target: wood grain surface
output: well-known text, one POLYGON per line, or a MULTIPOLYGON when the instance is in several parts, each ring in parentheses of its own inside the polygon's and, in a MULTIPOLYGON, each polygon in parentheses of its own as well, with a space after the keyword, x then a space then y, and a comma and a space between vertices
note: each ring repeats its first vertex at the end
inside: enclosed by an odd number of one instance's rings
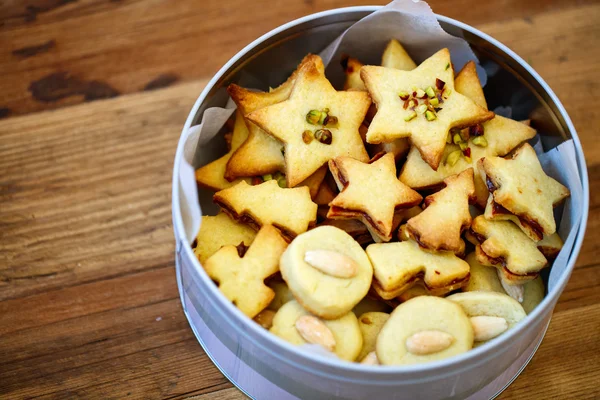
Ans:
MULTIPOLYGON (((161 398, 238 399, 243 397, 212 364, 195 339, 182 312, 175 279, 170 200, 172 162, 180 131, 194 100, 217 69, 251 40, 286 21, 328 8, 374 3, 370 1, 316 0, 280 2, 258 1, 193 1, 10 0, 0 3, 0 290, 0 398, 161 398)), ((499 398, 589 399, 600 398, 600 191, 600 142, 597 138, 600 114, 596 105, 600 100, 600 2, 589 0, 497 0, 475 3, 469 0, 431 0, 434 11, 474 25, 511 47, 534 67, 561 98, 581 137, 591 178, 590 212, 586 239, 570 281, 557 306, 547 335, 528 368, 499 398)))

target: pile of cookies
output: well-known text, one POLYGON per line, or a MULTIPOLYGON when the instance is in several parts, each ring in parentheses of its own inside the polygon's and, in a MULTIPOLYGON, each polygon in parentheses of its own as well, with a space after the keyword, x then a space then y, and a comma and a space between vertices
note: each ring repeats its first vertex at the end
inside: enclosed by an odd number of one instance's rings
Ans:
POLYGON ((543 300, 545 289, 539 272, 550 264, 562 247, 552 210, 570 194, 567 188, 545 174, 533 148, 526 142, 537 134, 527 121, 515 121, 490 112, 473 62, 467 63, 456 77, 448 49, 442 49, 417 66, 398 41, 392 40, 384 51, 381 66, 363 66, 360 61, 347 56, 341 61, 347 77, 343 91, 337 91, 327 80, 321 58, 308 54, 287 81, 265 93, 230 84, 228 91, 238 108, 226 137, 229 153, 195 171, 198 186, 216 191, 212 200, 222 208, 217 216, 204 216, 193 248, 201 264, 225 296, 254 321, 291 344, 317 344, 344 360, 376 365, 424 363, 457 355, 497 337, 517 324, 543 300))

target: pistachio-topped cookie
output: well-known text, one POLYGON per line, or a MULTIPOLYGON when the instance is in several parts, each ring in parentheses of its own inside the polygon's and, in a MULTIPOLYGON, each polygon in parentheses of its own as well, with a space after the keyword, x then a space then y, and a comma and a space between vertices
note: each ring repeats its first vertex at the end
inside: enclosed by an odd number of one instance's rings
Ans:
POLYGON ((222 207, 224 211, 234 219, 248 224, 256 230, 267 224, 271 224, 280 229, 286 237, 292 238, 316 224, 317 205, 311 201, 309 189, 305 186, 294 188, 281 188, 275 180, 270 180, 261 184, 252 186, 243 181, 232 187, 218 192, 213 196, 213 201, 222 207))
POLYGON ((544 235, 551 235, 556 232, 556 224, 554 218, 553 207, 570 195, 569 190, 554 179, 546 175, 541 166, 534 149, 529 144, 525 143, 513 154, 512 158, 506 159, 499 157, 485 157, 479 161, 480 171, 485 178, 494 201, 486 206, 486 218, 494 213, 487 208, 494 208, 494 203, 518 217, 516 224, 533 240, 538 241, 542 239, 544 235))
POLYGON ((367 93, 358 91, 337 92, 314 63, 309 63, 300 70, 289 99, 281 103, 256 110, 245 117, 285 144, 285 153, 286 175, 289 186, 295 186, 331 159, 338 156, 349 156, 367 162, 368 156, 358 130, 371 103, 367 93))
POLYGON ((388 153, 379 159, 369 164, 358 161, 348 157, 339 157, 329 161, 329 166, 335 180, 341 192, 331 201, 328 218, 341 219, 360 219, 367 227, 376 242, 390 241, 395 208, 408 208, 420 203, 422 196, 399 181, 396 176, 396 170, 394 156, 388 153))
POLYGON ((470 320, 459 305, 443 298, 428 296, 419 296, 401 304, 394 310, 378 335, 376 346, 376 352, 380 363, 384 365, 400 365, 425 363, 445 359, 465 352, 471 349, 473 345, 473 330, 470 320))
POLYGON ((226 245, 231 245, 235 246, 242 244, 247 247, 252 243, 256 235, 255 231, 246 225, 237 222, 232 219, 225 213, 221 212, 215 216, 203 216, 200 225, 200 229, 196 238, 197 245, 194 250, 195 255, 202 264, 211 256, 222 247, 226 245))
POLYGON ((204 266, 209 277, 218 283, 220 291, 240 309, 246 315, 253 318, 268 306, 274 296, 274 291, 265 285, 264 280, 279 271, 279 258, 287 246, 286 242, 275 228, 270 225, 266 225, 260 230, 251 246, 244 252, 245 248, 229 245, 224 246, 213 255, 207 259, 204 266))
MULTIPOLYGON (((249 132, 248 137, 238 149, 234 151, 227 165, 226 178, 231 180, 238 177, 253 176, 260 176, 278 171, 283 173, 285 169, 283 153, 283 143, 269 135, 252 122, 246 120, 249 132)), ((244 116, 256 110, 285 101, 289 98, 299 70, 308 63, 313 63, 319 71, 324 74, 324 66, 320 57, 310 54, 303 59, 294 73, 282 85, 268 92, 259 92, 254 90, 246 89, 234 84, 229 85, 228 92, 244 116)))
POLYGON ((354 361, 360 352, 362 347, 363 341, 356 316, 350 312, 337 319, 331 320, 323 320, 311 314, 302 307, 297 301, 293 300, 282 306, 275 315, 270 332, 290 343, 295 345, 312 344, 320 345, 325 349, 334 353, 343 360, 354 361))
MULTIPOLYGON (((238 111, 236 115, 231 141, 231 147, 228 153, 216 160, 196 170, 195 175, 197 183, 201 186, 210 189, 218 191, 237 184, 240 180, 236 179, 231 182, 225 179, 226 171, 226 166, 232 155, 242 144, 248 137, 248 130, 244 121, 243 115, 238 111)), ((249 183, 251 178, 243 178, 249 183)))
POLYGON ((526 313, 518 302, 505 294, 490 292, 467 292, 463 293, 457 293, 445 298, 460 305, 470 319, 474 333, 474 341, 478 344, 482 344, 498 336, 507 330, 512 328, 520 321, 526 317, 526 313))
MULTIPOLYGON (((485 208, 488 192, 485 181, 481 179, 476 162, 483 157, 504 156, 524 141, 535 137, 536 131, 523 123, 496 115, 493 119, 461 131, 451 131, 442 156, 442 161, 437 170, 433 170, 424 160, 416 148, 410 151, 400 174, 400 180, 412 188, 419 189, 440 185, 446 177, 457 174, 468 168, 474 168, 475 173, 474 180, 477 204, 481 209, 485 208)), ((482 107, 488 109, 474 64, 468 63, 457 76, 455 82, 455 90, 459 93, 463 94, 482 107)))
POLYGON ((433 294, 441 295, 464 286, 467 282, 469 277, 469 265, 453 253, 449 252, 429 252, 421 249, 417 243, 412 241, 372 244, 367 247, 366 252, 373 266, 374 272, 374 278, 373 286, 378 295, 385 299, 393 299, 415 284, 422 280, 427 289, 433 294))
POLYGON ((507 221, 489 221, 483 216, 478 216, 472 221, 471 232, 480 244, 476 245, 476 258, 482 265, 495 265, 501 269, 506 279, 516 284, 523 283, 538 276, 539 271, 547 265, 547 260, 538 249, 535 242, 531 241, 515 224, 507 221))
POLYGON ((373 270, 369 259, 364 251, 352 237, 340 229, 330 226, 320 226, 296 237, 282 256, 280 262, 282 276, 297 300, 308 310, 312 313, 326 319, 336 319, 351 311, 366 295, 371 285, 373 270))
POLYGON ((444 180, 446 187, 440 191, 426 198, 424 204, 426 208, 422 213, 407 221, 407 231, 410 237, 414 239, 423 247, 431 250, 459 252, 464 249, 464 243, 461 237, 462 232, 471 225, 471 215, 469 209, 469 201, 475 195, 473 180, 473 169, 469 168, 458 175, 451 176, 444 180))
POLYGON ((370 125, 367 134, 367 142, 372 143, 388 142, 401 137, 409 137, 413 145, 418 149, 426 162, 435 170, 439 166, 450 129, 470 126, 492 119, 495 114, 482 108, 466 97, 454 91, 454 76, 448 49, 442 49, 411 71, 402 71, 385 67, 366 66, 361 69, 361 76, 377 107, 377 113, 370 125))

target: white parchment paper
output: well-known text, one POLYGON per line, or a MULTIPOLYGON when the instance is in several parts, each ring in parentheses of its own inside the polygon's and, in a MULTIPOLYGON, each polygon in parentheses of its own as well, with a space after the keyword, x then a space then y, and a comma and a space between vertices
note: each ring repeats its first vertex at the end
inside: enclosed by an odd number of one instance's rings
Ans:
MULTIPOLYGON (((379 64, 382 50, 387 42, 393 38, 398 39, 418 64, 440 49, 446 47, 450 49, 454 66, 458 71, 469 60, 478 61, 465 40, 451 36, 443 31, 430 7, 424 1, 396 0, 374 13, 355 23, 320 53, 327 66, 332 60, 338 60, 344 52, 360 58, 364 63, 379 64)), ((180 204, 188 242, 192 243, 199 229, 202 213, 200 209, 194 172, 206 150, 204 146, 217 134, 234 111, 235 107, 224 90, 210 102, 218 106, 206 109, 199 125, 193 126, 185 133, 184 158, 180 167, 180 204)), ((582 190, 581 181, 577 167, 575 148, 571 140, 565 142, 545 154, 538 139, 536 147, 545 172, 571 189, 571 197, 557 211, 558 231, 565 244, 556 261, 550 275, 549 286, 552 287, 565 268, 569 259, 581 218, 582 190)), ((335 61, 327 71, 327 75, 343 73, 335 61)), ((481 82, 485 84, 486 77, 484 69, 479 67, 478 71, 481 82)))

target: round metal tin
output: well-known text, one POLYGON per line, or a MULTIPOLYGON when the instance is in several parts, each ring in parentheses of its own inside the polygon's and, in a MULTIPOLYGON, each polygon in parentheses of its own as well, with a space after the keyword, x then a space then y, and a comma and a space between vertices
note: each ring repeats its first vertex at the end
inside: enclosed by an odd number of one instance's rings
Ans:
MULTIPOLYGON (((584 237, 589 201, 589 189, 586 166, 580 142, 570 119, 556 95, 534 70, 510 49, 494 39, 470 26, 446 17, 438 16, 439 22, 446 31, 469 42, 485 68, 495 68, 497 72, 487 83, 492 86, 499 82, 514 95, 510 98, 499 97, 488 100, 491 109, 496 105, 510 105, 518 113, 513 118, 521 118, 520 114, 535 115, 536 123, 544 126, 544 144, 551 147, 567 139, 573 139, 583 191, 581 221, 570 256, 559 278, 554 281, 542 303, 518 326, 494 340, 457 357, 427 364, 408 366, 382 366, 374 367, 342 362, 306 353, 273 335, 251 321, 222 296, 196 259, 186 238, 180 204, 179 168, 183 157, 185 133, 189 127, 198 123, 203 112, 226 86, 239 78, 242 71, 259 76, 266 82, 276 86, 295 65, 278 65, 279 73, 265 74, 274 59, 296 62, 309 52, 318 52, 353 23, 380 7, 369 6, 336 9, 307 16, 281 26, 257 39, 239 52, 215 75, 198 98, 185 123, 175 158, 172 199, 173 222, 176 241, 176 270, 179 289, 185 313, 196 336, 209 356, 227 377, 249 396, 257 398, 297 398, 326 399, 334 397, 357 399, 372 397, 391 399, 436 399, 493 398, 519 374, 536 351, 548 326, 554 307, 570 276, 584 237)), ((205 210, 211 207, 210 200, 201 197, 201 207, 205 210)))

